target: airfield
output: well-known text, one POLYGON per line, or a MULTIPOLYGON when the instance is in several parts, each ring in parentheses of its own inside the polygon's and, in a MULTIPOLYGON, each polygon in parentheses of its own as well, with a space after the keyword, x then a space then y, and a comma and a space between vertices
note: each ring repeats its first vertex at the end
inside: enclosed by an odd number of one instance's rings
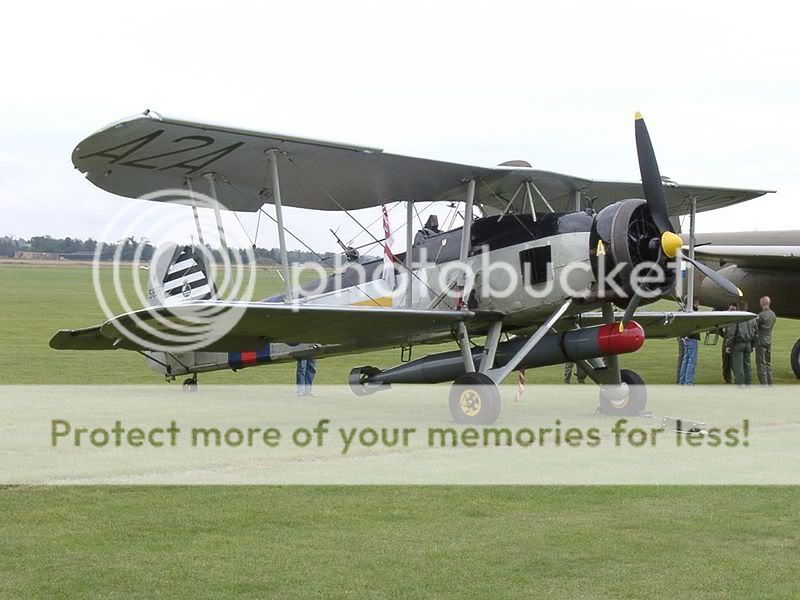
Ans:
MULTIPOLYGON (((519 486, 287 487, 16 487, 1 489, 3 519, 0 528, 0 596, 72 595, 216 597, 236 593, 252 596, 331 597, 330 589, 351 597, 515 596, 556 597, 602 596, 615 597, 794 597, 800 534, 800 490, 796 487, 519 486)), ((143 358, 131 352, 55 352, 47 345, 57 328, 89 326, 103 320, 92 289, 90 266, 0 264, 0 283, 3 291, 1 365, 4 384, 167 384, 147 368, 143 358)), ((676 341, 650 340, 640 352, 622 358, 622 367, 636 370, 650 385, 674 382, 676 341)), ((293 384, 294 363, 201 375, 199 384, 293 384)), ((353 365, 390 366, 399 362, 398 349, 320 360, 317 383, 342 384, 353 365)), ((776 383, 797 384, 787 361, 791 347, 800 334, 800 321, 779 319, 774 332, 773 357, 776 383)), ((720 384, 720 347, 701 345, 696 381, 701 384, 720 384)), ((536 383, 560 384, 561 366, 527 371, 528 386, 521 402, 536 402, 536 383)), ((259 297, 280 290, 280 280, 272 270, 258 273, 259 297)), ((414 350, 415 357, 436 347, 414 350)))

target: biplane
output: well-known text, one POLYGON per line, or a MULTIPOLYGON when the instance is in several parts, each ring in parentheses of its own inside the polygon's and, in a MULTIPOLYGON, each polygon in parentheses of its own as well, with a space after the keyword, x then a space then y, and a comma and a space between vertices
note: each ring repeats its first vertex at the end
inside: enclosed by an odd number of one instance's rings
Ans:
MULTIPOLYGON (((639 350, 646 338, 675 337, 753 318, 748 312, 637 312, 638 307, 673 292, 680 272, 673 260, 681 255, 681 242, 668 217, 682 213, 690 197, 699 211, 717 209, 760 196, 768 191, 684 185, 662 179, 644 120, 637 114, 634 127, 642 182, 597 181, 537 169, 522 160, 482 167, 391 154, 380 149, 171 119, 149 111, 109 126, 84 139, 73 151, 72 162, 93 184, 116 195, 137 199, 155 192, 207 185, 216 202, 232 211, 258 211, 265 203, 274 205, 286 285, 284 293, 258 302, 217 299, 200 253, 192 245, 178 246, 149 273, 157 303, 116 317, 92 328, 57 331, 50 343, 53 348, 76 350, 132 350, 144 354, 151 366, 171 380, 187 375, 186 386, 196 386, 198 373, 224 369, 232 370, 307 357, 324 357, 392 347, 402 348, 400 365, 386 369, 354 365, 348 384, 357 395, 369 395, 394 384, 453 382, 448 401, 452 418, 461 423, 494 423, 501 411, 499 384, 514 371, 575 361, 600 388, 600 408, 612 414, 636 414, 646 407, 646 390, 641 376, 620 367, 619 355, 639 350), (321 211, 347 211, 405 201, 407 251, 393 256, 394 292, 386 294, 385 259, 352 263, 329 275, 312 293, 291 286, 282 214, 285 206, 321 211), (161 334, 176 329, 198 306, 236 307, 240 317, 226 333, 187 352, 165 346, 161 334), (415 202, 455 202, 463 211, 463 226, 440 232, 434 219, 416 233, 412 222, 415 202), (410 348, 453 339, 454 350, 410 359, 410 348), (633 274, 645 263, 664 272, 660 279, 635 288, 633 274), (609 279, 610 289, 598 284, 609 279)), ((741 293, 728 280, 696 261, 682 255, 730 295, 741 293)), ((160 193, 158 199, 186 203, 186 196, 160 193)))

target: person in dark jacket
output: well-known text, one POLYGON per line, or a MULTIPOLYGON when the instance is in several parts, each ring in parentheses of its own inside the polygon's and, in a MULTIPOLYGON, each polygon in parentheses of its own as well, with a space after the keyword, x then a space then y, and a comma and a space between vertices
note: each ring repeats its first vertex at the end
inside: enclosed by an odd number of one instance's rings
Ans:
MULTIPOLYGON (((722 373, 723 379, 726 384, 730 384, 733 383, 731 361, 731 350, 729 346, 727 346, 725 342, 727 329, 734 326, 730 325, 721 329, 720 333, 722 341, 722 352, 721 350, 722 358, 722 373)), ((731 303, 728 307, 728 311, 736 311, 738 307, 737 307, 736 303, 731 303)))
POLYGON ((764 296, 760 300, 761 311, 756 319, 757 331, 756 329, 755 349, 756 365, 758 378, 760 385, 773 385, 771 361, 771 344, 772 340, 771 336, 776 320, 776 315, 770 308, 771 301, 768 296, 764 296))
MULTIPOLYGON (((725 343, 731 355, 731 363, 735 382, 737 386, 749 386, 752 382, 752 372, 750 356, 753 348, 754 335, 755 331, 754 325, 755 319, 749 321, 737 323, 728 327, 726 330, 725 343)), ((742 302, 741 310, 747 310, 747 304, 742 302)))

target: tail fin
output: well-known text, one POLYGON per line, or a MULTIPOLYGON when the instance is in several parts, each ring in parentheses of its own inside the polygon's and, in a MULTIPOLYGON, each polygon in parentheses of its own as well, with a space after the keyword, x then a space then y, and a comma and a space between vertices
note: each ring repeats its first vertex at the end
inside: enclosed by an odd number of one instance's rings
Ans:
POLYGON ((150 305, 172 305, 216 298, 216 291, 208 273, 202 251, 192 246, 179 246, 173 242, 159 247, 151 264, 148 285, 148 296, 150 305))

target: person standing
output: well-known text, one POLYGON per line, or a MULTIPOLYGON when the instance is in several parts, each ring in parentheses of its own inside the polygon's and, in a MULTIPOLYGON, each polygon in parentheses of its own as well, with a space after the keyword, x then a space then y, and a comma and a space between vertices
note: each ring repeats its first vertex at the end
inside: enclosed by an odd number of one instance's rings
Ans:
POLYGON ((576 364, 572 362, 568 362, 564 364, 563 379, 565 384, 570 384, 573 368, 575 369, 577 384, 584 384, 587 375, 585 371, 581 367, 576 364))
POLYGON ((764 296, 760 300, 761 311, 756 319, 757 329, 755 344, 756 366, 759 383, 762 385, 773 385, 773 380, 771 362, 771 335, 776 319, 776 315, 770 308, 771 301, 768 296, 764 296))
MULTIPOLYGON (((750 357, 752 351, 753 335, 754 328, 752 321, 741 322, 730 326, 726 329, 725 344, 730 348, 731 362, 735 382, 737 386, 749 386, 752 381, 752 377, 750 357)), ((747 310, 747 306, 744 302, 741 310, 747 310)))
POLYGON ((297 360, 296 376, 297 396, 308 396, 312 395, 312 386, 316 371, 316 359, 312 357, 307 358, 301 358, 297 360))
MULTIPOLYGON (((736 325, 730 325, 721 329, 720 333, 722 340, 722 373, 723 379, 726 384, 732 384, 731 352, 731 348, 726 343, 728 329, 736 325)), ((731 303, 728 307, 728 311, 736 311, 738 306, 734 303, 731 303)))
POLYGON ((683 338, 679 337, 677 339, 678 348, 675 381, 676 385, 681 383, 681 371, 683 363, 684 352, 685 348, 683 338))
POLYGON ((680 372, 679 385, 690 385, 694 384, 694 379, 697 361, 700 336, 698 332, 680 339, 683 343, 683 353, 680 372))
MULTIPOLYGON (((679 345, 676 383, 680 385, 690 385, 694 383, 694 376, 696 368, 700 335, 696 333, 689 336, 678 338, 679 345)), ((695 312, 699 310, 699 299, 695 298, 692 305, 692 311, 695 312)), ((684 301, 684 307, 688 302, 688 297, 684 301)))

